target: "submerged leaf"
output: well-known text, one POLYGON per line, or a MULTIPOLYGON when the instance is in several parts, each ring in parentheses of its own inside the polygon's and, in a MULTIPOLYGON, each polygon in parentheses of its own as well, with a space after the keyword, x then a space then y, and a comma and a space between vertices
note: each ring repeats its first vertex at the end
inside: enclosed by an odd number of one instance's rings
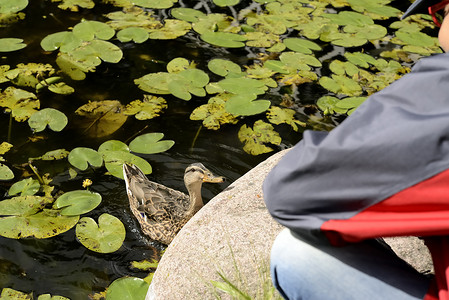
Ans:
POLYGON ((81 219, 76 227, 76 235, 81 244, 90 250, 101 253, 111 253, 117 251, 122 245, 126 235, 126 231, 122 222, 117 218, 109 214, 105 213, 98 218, 98 224, 91 218, 85 217, 81 219))

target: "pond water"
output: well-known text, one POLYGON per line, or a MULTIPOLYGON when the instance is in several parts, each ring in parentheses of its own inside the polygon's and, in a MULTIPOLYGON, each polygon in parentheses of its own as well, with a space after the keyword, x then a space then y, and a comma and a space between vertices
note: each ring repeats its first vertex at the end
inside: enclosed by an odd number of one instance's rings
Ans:
MULTIPOLYGON (((60 148, 71 149, 82 146, 97 149, 100 144, 108 140, 119 140, 127 143, 137 135, 150 132, 163 132, 164 139, 175 140, 175 145, 164 154, 140 155, 152 164, 153 173, 148 176, 151 180, 184 192, 183 173, 186 166, 195 162, 201 162, 216 174, 228 178, 224 184, 203 184, 203 197, 206 202, 274 152, 254 156, 243 151, 243 145, 238 138, 239 127, 244 123, 252 124, 258 118, 250 117, 240 120, 238 126, 226 125, 216 132, 202 127, 201 122, 189 120, 189 116, 194 109, 204 103, 204 99, 194 98, 186 102, 167 94, 168 109, 159 117, 146 121, 139 121, 131 116, 122 127, 110 135, 98 138, 88 136, 76 121, 78 117, 73 113, 77 108, 91 100, 119 100, 123 105, 142 97, 142 92, 132 81, 150 72, 165 71, 166 63, 176 57, 181 56, 194 61, 204 69, 210 59, 219 57, 245 65, 251 64, 257 57, 257 51, 252 48, 227 49, 215 47, 203 42, 193 34, 173 40, 149 40, 142 44, 114 42, 123 50, 124 58, 117 64, 102 63, 94 73, 89 73, 86 80, 78 81, 67 80, 76 92, 65 97, 45 91, 39 95, 42 107, 53 107, 65 113, 72 122, 60 134, 50 131, 34 134, 39 139, 30 141, 31 132, 28 124, 15 122, 9 125, 9 114, 0 115, 0 141, 8 140, 8 127, 11 131, 10 143, 15 147, 5 156, 8 162, 16 166, 15 174, 18 179, 27 169, 19 166, 27 163, 29 157, 37 157, 48 151, 60 148)), ((122 248, 111 254, 96 253, 87 249, 76 240, 74 229, 52 238, 39 240, 32 238, 17 240, 0 237, 0 288, 7 287, 37 295, 47 293, 64 296, 72 299, 87 299, 89 294, 101 292, 115 279, 125 276, 145 277, 148 273, 131 268, 130 262, 148 259, 159 259, 164 246, 148 239, 141 231, 129 208, 123 180, 104 174, 105 169, 84 171, 74 179, 70 179, 66 160, 50 162, 35 161, 41 174, 50 173, 57 192, 81 189, 83 179, 89 178, 94 182, 89 190, 101 193, 103 200, 99 207, 85 215, 96 219, 103 213, 109 213, 119 218, 126 227, 126 238, 122 248)), ((44 53, 39 42, 49 34, 66 30, 83 19, 105 21, 104 14, 118 9, 98 2, 94 9, 81 9, 80 13, 60 10, 54 2, 42 0, 32 0, 23 12, 27 15, 25 19, 0 30, 0 37, 15 37, 24 39, 28 46, 24 50, 1 54, 0 64, 14 65, 34 62, 54 64, 56 53, 44 53)), ((308 121, 308 128, 332 128, 346 116, 324 116, 315 106, 317 98, 327 92, 315 84, 302 84, 294 94, 292 100, 297 120, 308 121)), ((303 128, 296 132, 286 125, 282 125, 276 130, 282 135, 282 144, 273 147, 275 151, 292 146, 301 139, 303 128)), ((317 55, 321 61, 329 61, 344 54, 344 47, 326 45, 317 55)), ((264 96, 274 102, 281 102, 283 90, 274 88, 264 96)), ((0 182, 0 194, 7 198, 7 191, 12 183, 0 182)), ((186 1, 179 6, 201 6, 201 1, 186 1)), ((380 52, 379 48, 369 46, 365 51, 380 52)), ((259 4, 241 3, 237 9, 259 4)), ((169 10, 162 10, 158 13, 163 17, 169 14, 169 10)), ((233 14, 229 9, 223 8, 223 12, 233 14)), ((330 72, 324 68, 321 72, 330 72)), ((384 48, 391 47, 385 43, 384 48)))

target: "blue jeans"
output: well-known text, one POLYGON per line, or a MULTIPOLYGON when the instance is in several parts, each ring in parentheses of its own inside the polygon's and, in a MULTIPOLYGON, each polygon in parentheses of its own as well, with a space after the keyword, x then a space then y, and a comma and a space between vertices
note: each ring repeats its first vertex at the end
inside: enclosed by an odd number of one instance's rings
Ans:
POLYGON ((379 299, 383 300, 395 299, 423 299, 429 287, 430 279, 417 271, 395 255, 393 251, 377 240, 371 240, 342 247, 333 247, 327 241, 317 242, 311 242, 285 228, 275 240, 271 255, 271 275, 275 286, 285 299, 330 299, 334 300, 341 299, 348 300, 352 299, 363 300, 379 299))

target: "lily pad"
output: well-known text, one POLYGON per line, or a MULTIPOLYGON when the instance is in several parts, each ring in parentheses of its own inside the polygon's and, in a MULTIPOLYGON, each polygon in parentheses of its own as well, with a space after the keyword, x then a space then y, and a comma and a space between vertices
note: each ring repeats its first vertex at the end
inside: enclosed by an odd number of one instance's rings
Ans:
POLYGON ((139 78, 134 80, 135 84, 137 84, 139 88, 145 91, 150 93, 163 94, 170 94, 170 91, 168 89, 168 84, 171 80, 171 74, 166 72, 158 72, 156 73, 151 73, 139 78))
POLYGON ((213 1, 216 5, 221 7, 232 6, 236 5, 241 1, 239 0, 213 0, 213 1))
POLYGON ((28 294, 9 288, 3 288, 0 297, 0 299, 22 300, 32 300, 32 293, 28 294))
POLYGON ((113 281, 106 291, 106 300, 137 300, 144 299, 148 289, 149 285, 147 282, 142 279, 134 277, 123 277, 125 278, 120 278, 113 281))
POLYGON ((133 0, 133 4, 139 6, 147 8, 160 9, 164 9, 172 7, 177 1, 178 0, 133 0))
POLYGON ((124 143, 120 141, 116 140, 109 140, 103 143, 102 143, 98 149, 99 154, 100 153, 108 151, 124 151, 129 153, 129 149, 127 145, 124 143))
POLYGON ((39 190, 40 189, 40 185, 39 181, 32 178, 27 178, 13 184, 10 188, 8 192, 10 196, 16 195, 20 193, 22 197, 23 196, 32 195, 36 194, 39 190))
POLYGON ((190 31, 191 27, 190 23, 186 22, 187 21, 180 20, 166 19, 164 25, 162 28, 160 28, 152 30, 149 36, 151 39, 163 39, 161 40, 175 39, 179 37, 183 36, 188 32, 190 31))
POLYGON ((202 105, 198 107, 191 113, 190 118, 192 120, 203 120, 203 126, 209 129, 215 130, 219 129, 221 125, 226 124, 236 124, 239 120, 235 116, 229 113, 225 110, 225 104, 228 98, 230 98, 230 94, 222 94, 215 97, 210 98, 207 104, 202 105))
POLYGON ((58 198, 55 202, 53 207, 56 209, 61 209, 60 213, 64 216, 74 216, 84 214, 96 208, 101 202, 102 198, 100 194, 92 192, 85 190, 78 190, 65 193, 58 198))
POLYGON ((14 174, 9 167, 5 165, 0 163, 0 180, 10 180, 14 178, 14 174))
POLYGON ((237 74, 242 73, 241 68, 239 65, 229 60, 221 59, 211 59, 213 60, 209 61, 208 66, 209 70, 218 75, 225 77, 229 74, 237 74))
POLYGON ((81 244, 82 244, 91 251, 102 253, 111 253, 117 251, 122 245, 126 235, 126 231, 122 222, 117 218, 109 214, 105 213, 98 218, 98 225, 92 218, 84 217, 81 219, 76 227, 76 235, 81 244))
POLYGON ((109 173, 116 177, 123 179, 123 171, 122 167, 125 163, 137 165, 145 174, 150 174, 152 171, 152 167, 147 161, 140 157, 124 151, 101 151, 105 162, 105 166, 109 173))
POLYGON ((301 53, 306 54, 311 54, 313 49, 314 50, 321 50, 321 47, 317 44, 311 41, 305 39, 295 38, 288 38, 283 40, 283 42, 286 46, 288 48, 291 50, 301 53))
POLYGON ((272 106, 267 113, 268 120, 273 124, 277 124, 285 123, 289 125, 293 128, 294 131, 298 131, 298 125, 302 127, 306 127, 306 123, 300 121, 294 118, 294 116, 296 112, 294 110, 285 108, 281 108, 276 106, 272 106))
POLYGON ((119 31, 117 34, 117 38, 122 42, 128 42, 133 41, 136 43, 142 43, 149 39, 149 35, 148 31, 140 27, 129 27, 119 31))
POLYGON ((0 38, 0 52, 10 52, 19 50, 24 48, 27 46, 24 42, 23 44, 23 39, 15 38, 0 38))
POLYGON ((64 32, 59 32, 51 34, 43 38, 40 44, 42 48, 46 51, 52 51, 57 50, 59 47, 61 52, 69 52, 82 45, 82 39, 76 36, 72 32, 66 31, 62 31, 64 32))
POLYGON ((264 94, 267 89, 263 82, 255 79, 247 78, 227 78, 222 80, 217 83, 223 90, 235 94, 253 94, 255 95, 264 94))
POLYGON ((50 294, 43 294, 38 296, 37 300, 69 300, 71 299, 62 296, 54 295, 53 296, 50 294))
POLYGON ((103 159, 101 155, 96 151, 92 149, 83 147, 77 147, 71 151, 68 157, 70 164, 77 168, 81 170, 85 170, 91 165, 96 168, 102 167, 103 163, 103 159))
POLYGON ((126 115, 135 115, 135 118, 139 120, 146 120, 154 118, 160 115, 163 110, 167 108, 167 103, 164 98, 148 95, 144 95, 144 100, 137 100, 133 101, 126 106, 122 112, 126 115))
POLYGON ((13 197, 15 198, 0 201, 0 216, 27 216, 35 214, 44 208, 48 204, 54 200, 51 198, 29 195, 27 196, 23 195, 24 196, 13 197))
POLYGON ((204 41, 209 43, 213 45, 228 48, 238 48, 246 46, 243 42, 247 40, 245 36, 234 33, 222 32, 217 32, 209 31, 202 34, 201 37, 204 41))
POLYGON ((171 11, 171 15, 177 19, 182 20, 193 23, 197 22, 201 18, 207 15, 204 14, 204 13, 198 10, 190 8, 180 7, 176 7, 178 8, 173 8, 171 11))
POLYGON ((240 129, 238 133, 239 140, 245 144, 243 149, 246 152, 253 155, 258 155, 270 152, 274 150, 264 144, 268 143, 278 145, 279 145, 281 141, 279 134, 275 131, 272 125, 264 122, 261 120, 257 120, 254 124, 253 128, 243 125, 240 129))
POLYGON ((39 109, 40 105, 39 101, 34 94, 21 89, 19 89, 12 87, 7 87, 0 95, 0 106, 8 108, 15 120, 21 122, 27 119, 39 109))
POLYGON ((324 113, 326 115, 337 113, 343 114, 346 113, 347 109, 341 108, 337 105, 340 100, 338 98, 330 96, 323 96, 317 100, 317 105, 324 113))
POLYGON ((97 21, 91 21, 83 20, 83 21, 75 25, 72 30, 73 34, 84 41, 91 41, 96 38, 102 40, 108 40, 115 35, 115 30, 105 23, 97 21))
POLYGON ((168 150, 176 143, 172 140, 168 140, 160 141, 164 137, 164 133, 147 133, 149 134, 144 134, 137 137, 130 142, 129 147, 130 150, 137 153, 148 154, 153 154, 163 152, 168 150))
POLYGON ((22 10, 27 7, 28 3, 28 0, 17 0, 13 1, 7 0, 0 0, 0 14, 5 14, 16 13, 22 10))
POLYGON ((236 116, 244 116, 255 115, 261 113, 265 111, 270 107, 271 103, 269 100, 258 100, 254 101, 257 97, 251 94, 242 94, 231 97, 226 103, 225 106, 226 111, 236 116))
POLYGON ((68 122, 68 119, 65 114, 55 109, 51 108, 45 108, 35 113, 29 118, 28 123, 31 129, 37 132, 41 132, 48 126, 52 130, 58 132, 64 129, 68 122))
POLYGON ((44 211, 28 216, 11 216, 0 218, 0 235, 9 238, 18 239, 30 237, 34 237, 40 239, 53 237, 69 230, 76 225, 79 219, 79 216, 61 216, 57 211, 51 210, 44 210, 44 211))

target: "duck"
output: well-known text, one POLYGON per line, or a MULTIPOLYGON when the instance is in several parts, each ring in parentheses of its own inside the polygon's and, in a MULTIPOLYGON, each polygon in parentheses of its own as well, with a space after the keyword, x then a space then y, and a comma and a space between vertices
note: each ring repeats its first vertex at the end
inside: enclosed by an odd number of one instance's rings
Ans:
POLYGON ((123 172, 130 208, 133 214, 139 223, 143 233, 152 239, 166 245, 170 244, 173 239, 179 231, 195 213, 197 213, 204 205, 201 194, 202 182, 219 183, 224 182, 225 178, 221 176, 216 176, 201 163, 193 163, 186 167, 184 174, 184 182, 189 195, 149 180, 142 170, 135 165, 131 164, 123 164, 123 172))

